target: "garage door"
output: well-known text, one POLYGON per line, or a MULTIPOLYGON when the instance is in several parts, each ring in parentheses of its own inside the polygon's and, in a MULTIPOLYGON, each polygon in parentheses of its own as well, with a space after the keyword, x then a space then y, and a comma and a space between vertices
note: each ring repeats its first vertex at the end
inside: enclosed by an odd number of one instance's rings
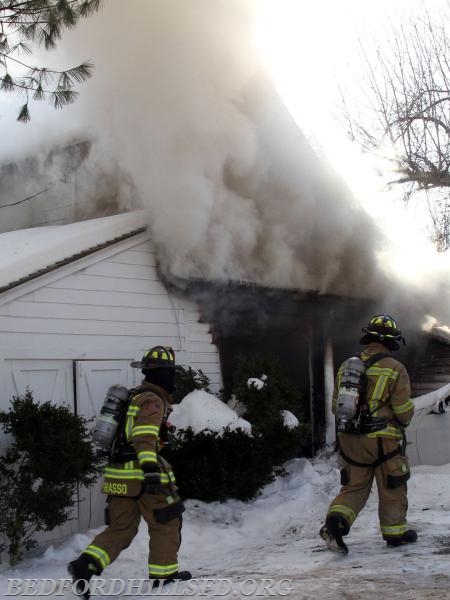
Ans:
MULTIPOLYGON (((95 417, 99 412, 102 406, 106 391, 112 384, 120 384, 130 388, 136 385, 142 377, 140 371, 129 366, 129 360, 109 361, 100 361, 75 361, 76 385, 76 409, 78 414, 91 418, 95 417)), ((101 494, 101 478, 97 484, 88 489, 84 488, 80 489, 80 498, 78 519, 80 532, 90 528, 97 527, 103 524, 105 496, 101 494)))

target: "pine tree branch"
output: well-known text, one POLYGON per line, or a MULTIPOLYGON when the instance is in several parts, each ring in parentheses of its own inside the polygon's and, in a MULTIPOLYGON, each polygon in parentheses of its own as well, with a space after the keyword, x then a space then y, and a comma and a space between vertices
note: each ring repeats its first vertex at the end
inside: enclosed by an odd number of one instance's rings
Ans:
MULTIPOLYGON (((78 94, 73 88, 76 84, 82 83, 92 76, 93 66, 91 62, 84 62, 77 66, 64 70, 48 69, 44 67, 33 67, 17 57, 20 52, 30 55, 32 51, 25 41, 35 42, 48 50, 53 49, 61 38, 64 30, 75 27, 80 18, 84 18, 98 11, 102 0, 0 0, 0 72, 5 71, 0 78, 0 90, 5 92, 18 91, 32 92, 31 100, 40 101, 48 94, 51 103, 55 108, 61 108, 75 101, 78 94), (8 73, 8 61, 28 71, 29 75, 13 78, 8 73), (55 89, 48 89, 48 84, 53 79, 57 80, 55 89), (10 40, 18 38, 18 42, 10 45, 10 40)), ((28 101, 21 107, 18 119, 26 123, 30 117, 28 101)))

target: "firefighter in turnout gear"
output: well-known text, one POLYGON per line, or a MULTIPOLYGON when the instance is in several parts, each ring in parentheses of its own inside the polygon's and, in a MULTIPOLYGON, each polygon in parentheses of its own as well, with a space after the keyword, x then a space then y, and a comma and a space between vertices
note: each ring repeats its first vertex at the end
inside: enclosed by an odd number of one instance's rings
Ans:
POLYGON ((175 384, 175 356, 171 347, 156 346, 147 351, 139 362, 132 362, 131 366, 142 370, 144 379, 138 387, 129 391, 123 417, 120 421, 104 474, 103 493, 107 494, 106 528, 88 545, 80 556, 67 566, 74 581, 78 581, 77 590, 89 599, 89 581, 94 574, 98 575, 116 559, 122 550, 128 547, 137 533, 141 517, 146 521, 150 537, 148 567, 149 579, 164 580, 163 584, 176 579, 191 579, 191 574, 178 568, 177 555, 181 540, 181 532, 183 505, 178 495, 174 475, 170 466, 158 453, 171 410, 171 397, 175 384))
POLYGON ((379 517, 381 533, 388 546, 398 546, 416 541, 417 535, 415 531, 408 528, 406 517, 407 509, 407 481, 410 475, 408 461, 405 455, 406 440, 404 431, 411 421, 415 408, 410 397, 410 381, 405 367, 391 356, 391 351, 399 349, 399 342, 406 343, 395 321, 388 314, 374 316, 363 330, 360 343, 365 346, 360 355, 363 365, 363 385, 359 391, 357 418, 339 421, 340 394, 350 393, 343 380, 347 375, 346 366, 349 361, 344 361, 338 372, 334 387, 332 410, 337 418, 340 451, 345 465, 341 470, 341 490, 329 507, 324 526, 320 529, 320 535, 327 543, 330 549, 348 553, 348 548, 341 538, 347 535, 358 514, 365 505, 375 478, 377 484, 379 501, 379 517))

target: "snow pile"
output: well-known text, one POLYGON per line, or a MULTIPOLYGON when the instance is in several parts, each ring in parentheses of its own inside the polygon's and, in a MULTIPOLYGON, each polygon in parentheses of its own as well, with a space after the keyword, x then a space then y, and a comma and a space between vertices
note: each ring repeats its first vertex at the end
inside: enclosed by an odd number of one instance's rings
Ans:
POLYGON ((413 399, 415 410, 415 416, 424 412, 428 413, 432 411, 436 412, 440 412, 440 403, 443 409, 445 409, 444 402, 450 395, 450 382, 440 388, 429 393, 413 399))
POLYGON ((227 428, 234 430, 239 428, 249 432, 251 431, 251 424, 247 421, 241 418, 228 406, 212 395, 204 391, 199 390, 188 394, 179 404, 175 405, 172 413, 170 417, 170 422, 178 429, 184 429, 191 427, 196 434, 205 430, 210 430, 216 432, 220 432, 227 428))
POLYGON ((282 410, 280 414, 281 414, 283 421, 284 424, 287 428, 292 429, 297 427, 301 424, 300 423, 296 416, 291 412, 287 410, 282 410))
POLYGON ((2 267, 0 273, 0 287, 8 284, 55 263, 68 258, 76 254, 146 226, 146 211, 136 211, 128 213, 61 226, 38 227, 29 229, 7 232, 0 235, 0 254, 2 258, 2 267))
POLYGON ((257 377, 249 378, 247 382, 247 387, 250 388, 257 388, 255 389, 261 390, 264 386, 268 376, 262 375, 261 378, 255 378, 257 377))

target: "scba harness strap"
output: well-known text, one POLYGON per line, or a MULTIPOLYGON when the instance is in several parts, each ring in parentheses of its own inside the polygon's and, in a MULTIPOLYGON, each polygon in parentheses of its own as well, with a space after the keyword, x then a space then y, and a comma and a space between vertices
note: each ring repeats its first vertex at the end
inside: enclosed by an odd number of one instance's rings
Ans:
MULTIPOLYGON (((137 454, 134 448, 127 438, 125 430, 125 426, 127 417, 127 410, 134 398, 143 392, 143 389, 132 388, 129 390, 128 401, 122 413, 113 447, 110 456, 111 460, 115 462, 127 462, 137 460, 137 454)), ((167 437, 170 432, 170 429, 167 424, 167 420, 169 412, 167 403, 164 397, 152 387, 152 389, 146 390, 157 396, 164 403, 164 412, 163 421, 160 427, 160 435, 163 437, 167 437)))
POLYGON ((353 466, 360 467, 364 467, 375 468, 379 466, 388 460, 398 455, 403 453, 402 445, 394 450, 386 454, 384 452, 383 445, 383 441, 381 437, 377 438, 378 446, 378 452, 379 458, 373 463, 361 463, 350 458, 343 452, 341 447, 339 447, 340 453, 343 459, 349 464, 353 466))

